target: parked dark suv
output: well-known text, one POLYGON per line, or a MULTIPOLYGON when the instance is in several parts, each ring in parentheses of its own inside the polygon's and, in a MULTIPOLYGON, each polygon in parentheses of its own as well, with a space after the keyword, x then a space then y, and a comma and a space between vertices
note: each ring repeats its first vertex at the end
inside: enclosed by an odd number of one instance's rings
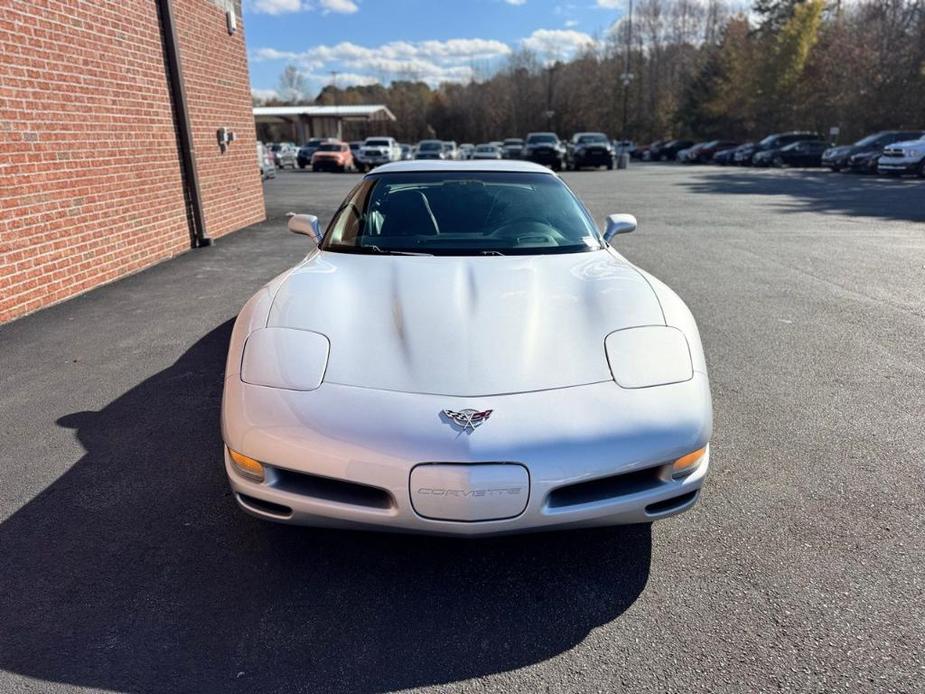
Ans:
POLYGON ((664 144, 650 151, 650 160, 655 161, 671 161, 676 160, 679 151, 692 147, 695 143, 694 141, 677 139, 671 140, 664 144))
POLYGON ((555 133, 549 132, 528 133, 521 155, 522 159, 548 166, 558 172, 564 167, 565 159, 565 147, 555 133))
POLYGON ((594 132, 582 132, 574 135, 567 145, 566 158, 568 168, 576 170, 583 167, 595 167, 604 166, 608 169, 614 169, 614 148, 606 134, 594 132))
MULTIPOLYGON (((846 168, 853 168, 851 160, 852 156, 864 153, 881 153, 886 146, 896 142, 919 139, 925 132, 917 131, 880 131, 867 136, 850 145, 846 145, 829 148, 823 153, 822 164, 835 172, 846 168)), ((861 158, 866 162, 870 160, 869 156, 861 158)), ((876 161, 872 169, 876 171, 876 161)))
MULTIPOLYGON (((791 132, 772 134, 766 137, 759 142, 751 156, 747 161, 736 161, 745 165, 752 165, 756 156, 763 152, 768 152, 772 150, 779 150, 788 145, 802 141, 823 141, 823 137, 817 133, 806 131, 793 131, 791 132)), ((765 165, 770 165, 773 160, 773 156, 763 156, 761 159, 765 165)))
POLYGON ((298 150, 297 161, 299 168, 303 169, 311 165, 312 157, 324 141, 324 138, 311 138, 298 150))

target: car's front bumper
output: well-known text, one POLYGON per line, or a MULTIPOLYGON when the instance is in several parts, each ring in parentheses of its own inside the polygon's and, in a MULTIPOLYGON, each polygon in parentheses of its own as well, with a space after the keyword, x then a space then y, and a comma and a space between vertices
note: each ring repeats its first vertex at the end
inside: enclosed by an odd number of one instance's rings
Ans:
POLYGON ((564 157, 562 153, 554 150, 535 150, 525 154, 522 154, 520 158, 524 160, 546 166, 553 166, 562 164, 564 157))
POLYGON ((865 173, 876 172, 879 155, 875 156, 867 157, 852 157, 848 160, 847 167, 850 171, 865 173))
POLYGON ((361 158, 362 163, 368 166, 375 166, 382 165, 392 162, 391 158, 387 155, 372 155, 364 154, 361 158))
POLYGON ((877 164, 877 169, 878 173, 898 174, 912 174, 917 173, 922 163, 923 158, 901 157, 891 157, 881 156, 877 164))
POLYGON ((576 152, 573 156, 573 161, 576 166, 604 166, 613 163, 614 155, 606 150, 592 150, 579 153, 576 152))
POLYGON ((697 372, 690 381, 656 388, 624 389, 611 382, 548 391, 476 398, 464 398, 394 392, 327 384, 312 392, 286 391, 245 384, 235 375, 226 380, 223 407, 223 435, 227 446, 269 465, 265 482, 255 482, 241 475, 226 456, 226 469, 238 503, 251 514, 271 520, 296 524, 471 536, 646 522, 683 512, 695 503, 709 466, 709 453, 693 474, 678 480, 671 479, 669 467, 674 459, 708 444, 713 424, 707 375, 697 372), (415 510, 411 473, 416 466, 434 463, 466 464, 515 463, 527 469, 529 482, 524 510, 515 516, 497 520, 464 521, 425 517, 415 510), (493 409, 491 419, 473 431, 462 431, 439 414, 445 409, 460 410, 468 408, 493 409))
POLYGON ((312 159, 311 164, 314 169, 330 171, 339 171, 345 168, 346 164, 336 158, 328 157, 319 157, 317 156, 312 159))

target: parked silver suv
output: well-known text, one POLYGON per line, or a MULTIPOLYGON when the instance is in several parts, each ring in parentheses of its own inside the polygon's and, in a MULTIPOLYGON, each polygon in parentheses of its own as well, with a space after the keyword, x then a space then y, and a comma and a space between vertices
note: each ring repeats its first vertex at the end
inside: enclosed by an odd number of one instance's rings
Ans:
POLYGON ((920 139, 898 142, 885 147, 877 163, 878 174, 889 175, 915 174, 925 179, 925 138, 920 139))

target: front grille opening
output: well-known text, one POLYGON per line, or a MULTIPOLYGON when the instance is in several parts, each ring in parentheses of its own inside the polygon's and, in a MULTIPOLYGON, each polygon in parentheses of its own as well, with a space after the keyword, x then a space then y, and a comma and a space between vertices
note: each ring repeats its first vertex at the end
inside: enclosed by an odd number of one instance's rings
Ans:
POLYGON ((375 487, 278 468, 274 468, 276 480, 272 485, 275 489, 327 501, 380 509, 388 509, 392 507, 392 496, 384 490, 375 487))
POLYGON ((678 509, 688 504, 696 498, 698 491, 695 490, 684 494, 664 500, 648 505, 645 510, 649 514, 655 515, 678 509))
POLYGON ((548 508, 559 508, 608 500, 631 494, 654 489, 664 483, 659 476, 660 466, 606 477, 561 487, 552 491, 548 497, 548 508))
POLYGON ((239 493, 238 496, 241 503, 253 510, 280 517, 287 518, 292 515, 292 509, 286 506, 270 502, 247 495, 239 493))

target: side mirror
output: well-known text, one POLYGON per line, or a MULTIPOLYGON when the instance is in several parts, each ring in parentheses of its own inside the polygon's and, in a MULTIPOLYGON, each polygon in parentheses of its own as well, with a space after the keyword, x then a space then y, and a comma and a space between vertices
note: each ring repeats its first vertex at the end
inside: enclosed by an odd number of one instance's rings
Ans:
POLYGON ((320 244, 323 236, 317 216, 314 215, 289 213, 288 228, 290 232, 306 235, 312 238, 316 244, 320 244))
POLYGON ((609 242, 615 235, 633 232, 637 227, 637 221, 634 215, 628 214, 612 214, 607 217, 604 235, 604 239, 609 242))

